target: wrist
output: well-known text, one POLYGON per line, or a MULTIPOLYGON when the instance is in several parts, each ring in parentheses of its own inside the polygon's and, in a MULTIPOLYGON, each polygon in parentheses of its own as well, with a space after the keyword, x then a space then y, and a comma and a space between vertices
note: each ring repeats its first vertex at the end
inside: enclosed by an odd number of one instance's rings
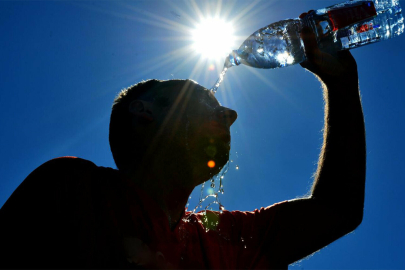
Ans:
POLYGON ((319 76, 320 80, 324 83, 327 89, 331 89, 338 88, 342 91, 344 90, 348 90, 353 88, 358 89, 358 76, 357 71, 355 72, 349 72, 341 74, 338 76, 331 76, 329 75, 319 76))

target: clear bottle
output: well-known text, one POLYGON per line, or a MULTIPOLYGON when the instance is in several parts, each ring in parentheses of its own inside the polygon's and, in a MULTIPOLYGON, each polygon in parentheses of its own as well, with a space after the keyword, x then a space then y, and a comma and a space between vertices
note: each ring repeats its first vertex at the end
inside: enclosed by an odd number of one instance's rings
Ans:
POLYGON ((304 26, 310 26, 316 35, 319 48, 323 51, 330 53, 359 47, 365 45, 397 36, 404 32, 404 21, 398 0, 375 0, 371 1, 353 0, 311 12, 303 19, 289 19, 277 22, 260 29, 255 32, 245 40, 238 50, 234 50, 226 59, 224 67, 228 68, 236 65, 243 64, 253 67, 266 69, 283 67, 300 63, 306 60, 303 42, 299 34, 304 26))

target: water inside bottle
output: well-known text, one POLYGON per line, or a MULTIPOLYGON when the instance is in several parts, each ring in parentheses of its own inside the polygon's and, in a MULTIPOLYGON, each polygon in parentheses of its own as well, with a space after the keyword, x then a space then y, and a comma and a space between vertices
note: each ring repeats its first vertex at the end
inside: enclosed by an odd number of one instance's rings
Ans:
POLYGON ((297 19, 289 19, 271 24, 258 30, 248 37, 236 52, 237 56, 239 56, 242 63, 249 66, 259 68, 278 68, 292 65, 304 61, 304 51, 299 36, 302 26, 301 20, 297 19))

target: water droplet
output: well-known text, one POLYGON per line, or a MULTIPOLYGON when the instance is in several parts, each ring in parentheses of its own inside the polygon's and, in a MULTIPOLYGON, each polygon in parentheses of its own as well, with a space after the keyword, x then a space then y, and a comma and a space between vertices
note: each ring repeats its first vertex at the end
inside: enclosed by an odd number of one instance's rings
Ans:
POLYGON ((246 245, 244 247, 246 250, 246 245))
POLYGON ((236 166, 236 170, 239 170, 239 166, 237 164, 236 166))
POLYGON ((220 178, 220 179, 224 179, 224 178, 223 174, 220 178))
POLYGON ((215 187, 215 183, 211 183, 211 188, 214 188, 215 187))

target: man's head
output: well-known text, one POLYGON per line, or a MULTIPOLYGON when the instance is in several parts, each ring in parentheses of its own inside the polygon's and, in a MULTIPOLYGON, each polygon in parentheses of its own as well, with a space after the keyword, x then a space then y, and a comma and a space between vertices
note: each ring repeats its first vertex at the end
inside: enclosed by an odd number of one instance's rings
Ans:
POLYGON ((190 80, 173 80, 167 81, 149 80, 130 87, 122 91, 115 100, 113 105, 110 124, 110 144, 114 159, 118 168, 124 171, 129 171, 147 167, 154 164, 165 170, 169 169, 176 171, 183 170, 192 172, 192 177, 198 178, 195 184, 202 182, 219 172, 220 168, 228 161, 230 145, 230 135, 229 128, 236 119, 236 112, 220 105, 214 95, 210 91, 190 80))

